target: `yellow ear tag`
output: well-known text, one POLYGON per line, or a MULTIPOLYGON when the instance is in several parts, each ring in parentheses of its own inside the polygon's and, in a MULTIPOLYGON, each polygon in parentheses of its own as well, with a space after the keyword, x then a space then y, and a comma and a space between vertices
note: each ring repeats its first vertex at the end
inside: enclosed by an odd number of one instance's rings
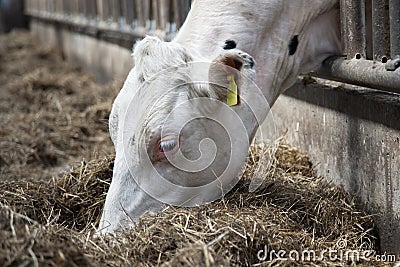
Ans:
POLYGON ((228 74, 227 79, 230 83, 228 88, 227 97, 227 105, 229 106, 233 106, 238 105, 238 88, 234 78, 234 75, 229 75, 228 74))

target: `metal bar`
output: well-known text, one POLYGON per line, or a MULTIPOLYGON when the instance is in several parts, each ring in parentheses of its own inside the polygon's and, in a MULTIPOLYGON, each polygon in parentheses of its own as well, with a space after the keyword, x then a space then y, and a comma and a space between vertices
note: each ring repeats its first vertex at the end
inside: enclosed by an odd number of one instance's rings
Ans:
POLYGON ((120 8, 121 12, 120 15, 122 19, 121 18, 122 26, 126 27, 127 10, 126 8, 127 2, 126 0, 121 0, 120 3, 120 8))
POLYGON ((97 0, 97 11, 98 17, 100 21, 105 21, 104 5, 103 0, 97 0))
POLYGON ((60 10, 61 15, 65 16, 67 14, 67 10, 65 2, 65 0, 61 0, 60 3, 60 8, 61 12, 60 10))
POLYGON ((157 28, 158 28, 159 24, 159 8, 158 1, 156 0, 152 0, 150 3, 151 8, 150 9, 151 17, 150 24, 151 22, 150 28, 153 30, 157 28))
POLYGON ((112 15, 113 21, 117 23, 118 24, 119 24, 121 13, 121 8, 120 1, 118 0, 113 0, 112 3, 112 15))
POLYGON ((107 0, 102 0, 102 20, 106 22, 110 19, 110 2, 107 0))
POLYGON ((94 1, 93 4, 93 10, 96 21, 97 20, 98 22, 99 16, 98 10, 99 12, 98 5, 98 1, 94 1))
MULTIPOLYGON (((151 19, 150 10, 150 0, 144 0, 141 7, 142 7, 142 10, 138 12, 142 12, 144 21, 144 27, 148 30, 150 27, 150 17, 151 19)), ((143 0, 139 0, 141 1, 143 0)))
POLYGON ((50 3, 50 12, 54 14, 55 12, 56 14, 56 1, 55 0, 51 0, 50 3))
POLYGON ((117 44, 128 49, 131 49, 133 44, 136 40, 145 36, 145 32, 141 31, 132 31, 131 29, 123 28, 117 28, 110 25, 107 26, 95 24, 97 25, 90 24, 85 21, 81 20, 72 20, 61 17, 52 16, 48 16, 34 12, 35 13, 27 13, 27 15, 33 20, 41 21, 45 23, 52 23, 63 27, 73 32, 78 32, 81 34, 85 34, 103 40, 113 43, 117 44))
POLYGON ((357 58, 366 58, 366 44, 365 9, 365 0, 341 0, 340 2, 341 6, 342 38, 345 44, 344 46, 344 50, 346 53, 348 59, 357 58))
POLYGON ((79 5, 78 0, 72 0, 72 15, 74 16, 78 16, 79 14, 79 5))
POLYGON ((70 1, 63 0, 63 4, 62 9, 63 11, 62 12, 64 16, 66 16, 70 13, 69 11, 69 7, 70 1))
POLYGON ((400 56, 400 0, 389 0, 390 20, 390 38, 391 58, 393 59, 397 57, 395 56, 400 56))
POLYGON ((78 0, 78 11, 79 9, 78 13, 80 17, 84 17, 86 13, 86 7, 85 3, 86 5, 85 1, 80 0, 79 2, 78 0))
POLYGON ((64 13, 63 4, 63 0, 57 0, 57 13, 61 15, 65 14, 64 13))
POLYGON ((157 23, 158 30, 159 29, 160 29, 164 31, 167 31, 166 27, 167 23, 168 11, 167 1, 165 0, 160 0, 158 1, 159 7, 158 5, 159 15, 159 19, 157 23))
POLYGON ((176 9, 175 4, 175 0, 169 0, 170 7, 168 17, 168 19, 170 23, 170 32, 173 31, 175 31, 176 27, 175 18, 175 11, 176 9))
POLYGON ((49 12, 49 7, 50 5, 49 0, 45 0, 44 3, 44 10, 47 15, 49 12))
POLYGON ((191 3, 191 1, 187 0, 181 0, 182 2, 181 8, 180 10, 181 16, 180 14, 181 19, 179 27, 180 28, 183 24, 186 19, 187 16, 190 9, 191 3))
POLYGON ((125 0, 125 6, 124 4, 125 14, 126 24, 131 27, 132 27, 134 19, 134 5, 133 0, 125 0))
POLYGON ((48 0, 43 0, 43 9, 45 14, 48 14, 48 0))
POLYGON ((43 13, 45 12, 45 4, 44 0, 39 0, 38 5, 38 12, 43 13))
POLYGON ((178 29, 181 27, 187 15, 190 5, 190 1, 184 0, 174 0, 174 16, 175 14, 174 20, 178 29))
POLYGON ((146 22, 148 18, 147 6, 147 1, 139 0, 135 0, 135 7, 136 15, 138 23, 138 26, 144 28, 146 27, 146 22))
POLYGON ((51 9, 52 15, 57 15, 59 13, 58 6, 58 2, 60 1, 56 0, 52 0, 54 1, 51 1, 51 9))
POLYGON ((358 59, 345 60, 344 58, 332 57, 324 61, 323 66, 316 74, 320 77, 339 81, 380 90, 384 90, 400 94, 400 68, 392 72, 386 71, 385 64, 363 59, 357 60, 358 59))
POLYGON ((174 21, 176 25, 177 29, 178 27, 179 29, 182 24, 181 23, 183 19, 182 19, 180 10, 182 9, 182 1, 180 0, 173 0, 174 10, 174 21))
POLYGON ((90 4, 91 0, 82 0, 84 1, 80 0, 83 2, 84 10, 84 15, 86 18, 87 19, 91 19, 92 17, 91 7, 90 4))
POLYGON ((76 13, 77 11, 77 16, 82 17, 83 13, 83 7, 82 0, 76 0, 77 4, 76 3, 77 7, 76 5, 77 10, 76 13))
POLYGON ((96 17, 97 8, 96 7, 96 1, 92 0, 87 0, 86 2, 87 14, 89 17, 89 19, 95 19, 96 17))
POLYGON ((375 60, 382 61, 384 64, 390 56, 390 46, 389 23, 389 0, 373 0, 372 3, 373 7, 372 12, 373 43, 373 56, 375 60))
POLYGON ((373 53, 373 29, 372 22, 373 18, 372 14, 373 12, 372 1, 374 0, 365 0, 365 29, 366 49, 366 59, 371 60, 375 59, 374 58, 373 53))

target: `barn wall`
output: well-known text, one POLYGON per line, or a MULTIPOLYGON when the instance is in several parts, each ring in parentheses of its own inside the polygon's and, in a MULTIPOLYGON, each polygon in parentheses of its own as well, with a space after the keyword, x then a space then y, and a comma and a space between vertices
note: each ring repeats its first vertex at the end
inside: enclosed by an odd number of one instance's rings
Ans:
MULTIPOLYGON (((346 190, 359 197, 363 207, 370 212, 379 214, 376 220, 381 239, 382 250, 387 252, 400 254, 400 194, 400 102, 399 97, 395 97, 387 93, 379 93, 360 87, 337 87, 315 83, 305 85, 300 81, 284 95, 280 97, 272 109, 278 132, 283 134, 288 129, 287 138, 290 143, 299 147, 310 155, 313 162, 317 164, 318 173, 330 179, 337 184, 342 185, 346 190)), ((31 24, 31 30, 47 43, 55 45, 62 48, 67 59, 76 63, 93 73, 101 81, 106 81, 118 77, 125 77, 132 66, 131 51, 95 38, 77 33, 73 33, 54 24, 46 24, 33 20, 31 24)))
POLYGON ((52 46, 58 47, 62 50, 64 55, 67 60, 73 62, 94 74, 95 78, 100 82, 110 81, 115 78, 124 78, 132 67, 133 63, 131 55, 131 51, 115 44, 97 39, 93 37, 75 32, 72 32, 56 24, 49 24, 36 20, 32 20, 30 24, 31 32, 36 35, 45 43, 52 46))
MULTIPOLYGON (((375 220, 378 228, 382 251, 400 254, 400 116, 400 96, 372 90, 365 88, 346 85, 337 86, 327 86, 316 82, 305 85, 300 81, 280 97, 272 109, 278 133, 284 134, 287 129, 287 139, 291 144, 299 147, 310 155, 312 161, 316 166, 317 172, 335 183, 342 186, 353 195, 359 197, 360 203, 365 210, 378 215, 375 220)), ((263 125, 264 132, 268 132, 268 125, 263 125)))

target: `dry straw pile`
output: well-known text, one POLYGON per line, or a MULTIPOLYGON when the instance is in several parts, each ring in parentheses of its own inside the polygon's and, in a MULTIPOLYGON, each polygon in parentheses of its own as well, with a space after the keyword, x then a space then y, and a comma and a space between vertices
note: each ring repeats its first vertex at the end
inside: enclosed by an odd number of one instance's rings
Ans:
POLYGON ((8 35, 0 35, 0 167, 1 178, 8 178, 17 179, 22 176, 27 176, 38 179, 49 176, 62 169, 69 169, 65 164, 70 162, 79 161, 83 158, 88 160, 96 158, 93 151, 103 156, 112 152, 113 148, 109 139, 107 121, 111 103, 120 87, 118 84, 102 85, 96 84, 91 77, 62 60, 62 55, 58 50, 41 45, 37 40, 25 32, 14 32, 8 35))
MULTIPOLYGON (((378 250, 372 217, 358 210, 353 199, 341 189, 332 185, 316 174, 306 155, 280 141, 277 145, 278 149, 273 155, 273 166, 262 173, 263 183, 255 193, 250 193, 248 187, 262 154, 272 154, 269 146, 251 146, 246 171, 237 186, 222 199, 197 208, 169 208, 158 214, 144 216, 133 230, 112 236, 93 238, 112 174, 113 158, 92 155, 93 149, 108 155, 113 148, 108 138, 106 122, 111 102, 117 91, 112 85, 99 86, 91 78, 63 62, 59 52, 40 46, 37 41, 26 33, 16 32, 6 36, 0 36, 0 82, 1 86, 0 109, 0 176, 0 266, 151 266, 155 265, 172 266, 285 265, 341 265, 354 262, 322 260, 318 261, 282 261, 270 256, 261 261, 256 257, 260 250, 277 250, 294 251, 314 250, 317 254, 325 249, 337 249, 378 250), (51 178, 50 174, 68 168, 68 164, 84 157, 93 161, 84 162, 62 175, 51 178)), ((373 263, 361 261, 365 266, 373 263)))
MULTIPOLYGON (((7 266, 28 263, 36 263, 52 266, 112 265, 116 266, 157 265, 177 266, 200 265, 208 266, 249 265, 261 263, 257 256, 259 249, 295 251, 314 250, 318 253, 325 249, 336 249, 345 242, 345 249, 377 250, 371 217, 356 209, 354 203, 344 191, 328 183, 321 177, 316 176, 307 157, 295 149, 283 144, 279 144, 273 167, 265 176, 264 183, 256 193, 248 193, 249 181, 258 158, 267 151, 266 146, 255 146, 251 148, 249 160, 244 176, 235 188, 221 200, 196 208, 170 208, 159 214, 144 216, 133 230, 110 237, 92 238, 112 175, 112 157, 85 163, 60 178, 55 178, 48 183, 29 181, 9 181, 0 183, 1 206, 0 237, 2 241, 0 249, 0 261, 7 266)), ((268 257, 263 264, 279 263, 283 265, 293 265, 291 261, 279 261, 268 257)), ((307 262, 314 265, 336 263, 325 260, 321 262, 307 262)))

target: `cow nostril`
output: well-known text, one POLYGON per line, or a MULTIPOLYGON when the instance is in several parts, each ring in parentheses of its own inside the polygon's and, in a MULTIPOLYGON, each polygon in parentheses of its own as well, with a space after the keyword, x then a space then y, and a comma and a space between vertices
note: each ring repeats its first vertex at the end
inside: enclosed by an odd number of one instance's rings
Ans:
POLYGON ((254 64, 254 59, 251 57, 250 56, 249 61, 250 68, 253 68, 255 63, 254 64))

